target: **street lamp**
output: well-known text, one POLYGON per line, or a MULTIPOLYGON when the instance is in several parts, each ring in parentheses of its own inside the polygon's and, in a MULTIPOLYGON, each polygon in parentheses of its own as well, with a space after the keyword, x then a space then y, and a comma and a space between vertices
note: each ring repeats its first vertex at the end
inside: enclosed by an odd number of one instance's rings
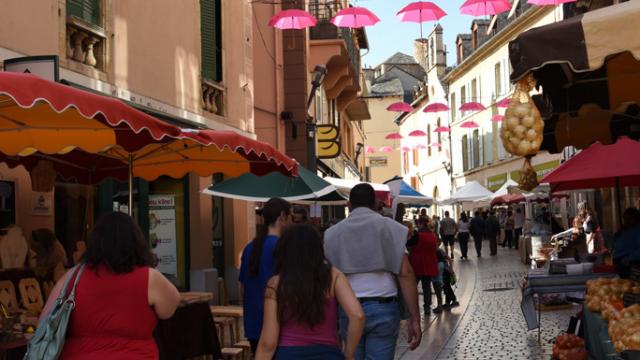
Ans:
MULTIPOLYGON (((307 134, 307 168, 315 173, 317 169, 316 146, 315 136, 316 130, 316 121, 315 117, 307 116, 306 130, 307 134)), ((320 65, 316 65, 313 72, 312 86, 307 103, 307 113, 309 109, 317 91, 326 77, 327 71, 326 67, 320 65)))

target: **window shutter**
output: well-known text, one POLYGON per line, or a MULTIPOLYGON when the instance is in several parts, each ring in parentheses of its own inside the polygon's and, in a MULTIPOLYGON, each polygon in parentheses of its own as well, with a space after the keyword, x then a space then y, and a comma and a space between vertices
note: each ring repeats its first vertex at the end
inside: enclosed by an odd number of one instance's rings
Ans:
POLYGON ((200 0, 201 22, 201 66, 202 78, 217 82, 222 81, 220 41, 220 20, 219 16, 220 6, 219 0, 200 0))
POLYGON ((67 16, 74 16, 91 24, 98 26, 100 26, 100 0, 67 0, 66 5, 67 16))

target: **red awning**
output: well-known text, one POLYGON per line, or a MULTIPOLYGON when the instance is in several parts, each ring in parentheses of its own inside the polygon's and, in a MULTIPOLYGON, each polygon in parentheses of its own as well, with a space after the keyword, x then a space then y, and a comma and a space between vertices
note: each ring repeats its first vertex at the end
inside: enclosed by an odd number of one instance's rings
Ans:
POLYGON ((117 99, 92 93, 46 80, 33 75, 7 72, 0 72, 0 160, 13 167, 23 164, 29 171, 41 161, 53 163, 53 169, 62 176, 82 183, 95 184, 108 177, 127 181, 129 161, 133 166, 133 175, 148 180, 153 180, 163 175, 179 178, 191 172, 205 177, 220 172, 230 176, 238 176, 248 172, 260 175, 273 171, 278 171, 288 175, 297 175, 297 163, 268 144, 251 139, 231 131, 200 130, 182 129, 159 120, 132 107, 117 99))
POLYGON ((635 186, 640 186, 640 162, 635 156, 640 153, 640 142, 622 136, 615 144, 607 145, 596 143, 576 155, 545 176, 540 183, 550 183, 552 191, 575 190, 579 189, 635 186))

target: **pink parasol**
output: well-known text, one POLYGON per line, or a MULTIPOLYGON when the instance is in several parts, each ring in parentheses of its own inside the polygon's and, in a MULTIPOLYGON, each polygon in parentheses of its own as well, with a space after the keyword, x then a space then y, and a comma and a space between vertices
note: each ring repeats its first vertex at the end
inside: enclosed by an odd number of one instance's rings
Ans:
POLYGON ((548 5, 557 6, 566 3, 576 2, 576 0, 528 0, 527 3, 540 6, 544 6, 548 5))
POLYGON ((384 147, 380 147, 379 150, 380 152, 387 153, 393 152, 393 148, 389 146, 382 146, 384 147))
POLYGON ((391 133, 387 135, 386 134, 385 139, 390 140, 394 140, 403 139, 403 136, 401 134, 397 133, 391 133))
POLYGON ((497 115, 493 115, 491 119, 494 122, 499 122, 503 121, 504 117, 504 115, 495 114, 497 115))
POLYGON ((438 148, 442 146, 442 144, 438 142, 434 142, 430 144, 430 147, 438 147, 438 148))
POLYGON ((472 121, 465 121, 467 122, 463 122, 460 127, 462 128, 466 128, 471 129, 478 128, 479 126, 476 122, 472 121))
POLYGON ((424 108, 423 112, 428 113, 433 113, 449 111, 450 109, 446 104, 437 102, 428 105, 424 108))
POLYGON ((307 12, 302 10, 296 9, 282 10, 272 17, 268 24, 269 26, 274 27, 280 29, 302 29, 314 26, 317 24, 316 18, 307 12))
POLYGON ((401 149, 404 152, 408 152, 412 149, 410 147, 406 146, 402 146, 401 149))
POLYGON ((504 12, 509 11, 512 7, 511 3, 507 0, 466 0, 464 4, 460 8, 461 14, 464 14, 474 16, 482 16, 495 15, 504 12))
POLYGON ((428 135, 423 131, 421 130, 414 130, 409 133, 410 138, 411 137, 423 137, 428 135))
POLYGON ((381 20, 368 9, 363 7, 351 7, 341 10, 329 21, 334 25, 338 27, 359 28, 374 25, 381 20))
POLYGON ((477 102, 469 102, 462 104, 462 106, 460 107, 460 111, 481 111, 486 109, 481 103, 477 102))
POLYGON ((376 149, 374 147, 370 146, 366 146, 365 148, 365 152, 368 154, 371 154, 376 152, 376 149))
POLYGON ((511 99, 510 98, 506 98, 501 100, 496 103, 496 106, 500 108, 507 108, 509 105, 511 101, 511 99))
POLYGON ((418 144, 415 148, 419 150, 423 149, 427 149, 427 147, 426 146, 422 144, 418 144))
POLYGON ((388 111, 395 112, 411 112, 414 108, 409 104, 405 102, 397 102, 388 106, 386 110, 388 111))
POLYGON ((431 2, 426 2, 420 1, 418 2, 410 3, 398 12, 396 16, 401 22, 407 22, 422 23, 428 21, 437 21, 441 18, 447 15, 440 7, 431 2))
POLYGON ((440 126, 435 129, 434 132, 439 133, 451 132, 451 131, 450 127, 444 126, 440 126))

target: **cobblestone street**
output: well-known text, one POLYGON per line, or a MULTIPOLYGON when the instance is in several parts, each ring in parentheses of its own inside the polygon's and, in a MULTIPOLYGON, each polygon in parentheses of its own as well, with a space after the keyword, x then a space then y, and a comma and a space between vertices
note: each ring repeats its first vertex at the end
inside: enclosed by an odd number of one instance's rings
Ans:
POLYGON ((537 331, 528 331, 520 308, 521 291, 520 286, 528 267, 520 262, 517 251, 500 248, 497 257, 472 257, 467 261, 460 261, 456 256, 455 267, 460 280, 456 295, 461 303, 460 307, 438 315, 431 315, 427 326, 423 325, 424 335, 422 345, 414 351, 408 351, 406 344, 406 329, 402 330, 395 359, 436 359, 440 360, 483 359, 551 359, 551 345, 550 341, 559 333, 568 327, 570 316, 577 312, 577 308, 559 311, 544 312, 542 316, 542 345, 538 344, 537 331))

